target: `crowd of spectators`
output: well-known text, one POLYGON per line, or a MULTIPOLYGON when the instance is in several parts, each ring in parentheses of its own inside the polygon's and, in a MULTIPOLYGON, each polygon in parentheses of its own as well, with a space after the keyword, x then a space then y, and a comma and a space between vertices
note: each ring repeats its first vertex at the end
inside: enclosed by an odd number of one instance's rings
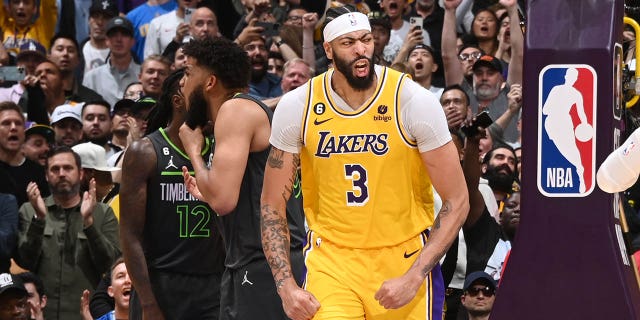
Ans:
POLYGON ((375 49, 373 62, 410 74, 413 80, 437 96, 446 115, 451 135, 458 148, 472 207, 457 240, 441 263, 447 287, 446 320, 466 316, 470 300, 493 297, 514 238, 520 214, 521 121, 524 36, 524 0, 343 0, 333 1, 299 0, 117 0, 7 0, 0 16, 0 65, 7 70, 13 67, 19 76, 15 79, 0 79, 0 205, 0 274, 0 298, 5 294, 4 281, 24 284, 26 290, 14 289, 15 304, 36 319, 108 319, 109 314, 119 317, 127 313, 131 284, 121 256, 118 228, 120 168, 126 147, 149 132, 148 124, 168 76, 187 62, 181 46, 191 40, 225 36, 245 51, 251 62, 251 80, 247 93, 275 109, 281 96, 332 67, 325 54, 319 30, 326 7, 352 4, 370 18, 375 49), (481 111, 487 111, 494 123, 477 131, 465 131, 481 111), (111 312, 108 305, 90 302, 93 298, 111 301, 111 312), (419 17, 422 24, 410 24, 411 17, 419 17))

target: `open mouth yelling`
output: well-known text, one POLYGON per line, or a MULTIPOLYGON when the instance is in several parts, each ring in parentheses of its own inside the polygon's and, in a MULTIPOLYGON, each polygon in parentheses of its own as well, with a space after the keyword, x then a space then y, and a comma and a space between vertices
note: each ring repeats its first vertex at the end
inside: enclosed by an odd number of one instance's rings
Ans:
POLYGON ((18 136, 14 134, 12 134, 7 137, 8 147, 17 148, 21 146, 20 140, 18 136))
POLYGON ((355 72, 355 76, 363 78, 367 76, 370 70, 369 69, 369 65, 368 60, 364 59, 360 59, 354 63, 355 72))
POLYGON ((390 2, 388 6, 388 15, 390 16, 394 16, 399 13, 399 7, 397 3, 395 2, 390 2))

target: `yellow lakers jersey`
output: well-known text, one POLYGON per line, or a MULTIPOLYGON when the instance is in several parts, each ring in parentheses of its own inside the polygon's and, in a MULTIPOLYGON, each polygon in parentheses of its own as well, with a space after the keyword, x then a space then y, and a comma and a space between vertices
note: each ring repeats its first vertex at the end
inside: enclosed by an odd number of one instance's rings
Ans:
POLYGON ((309 228, 338 245, 355 248, 372 248, 396 245, 416 236, 433 224, 433 197, 430 182, 415 141, 410 138, 403 128, 399 99, 403 82, 407 81, 407 75, 388 68, 382 68, 379 74, 375 93, 359 110, 350 112, 340 109, 330 95, 330 76, 334 69, 311 79, 301 129, 303 144, 300 154, 302 174, 303 205, 309 228))
POLYGON ((0 29, 2 32, 0 36, 3 44, 7 50, 15 55, 19 54, 19 47, 30 39, 41 44, 45 49, 49 50, 50 44, 50 39, 54 36, 55 28, 58 19, 57 12, 57 5, 55 0, 42 0, 35 3, 39 3, 38 15, 33 24, 23 29, 18 29, 13 18, 11 18, 7 10, 0 8, 0 29), (3 18, 3 12, 5 15, 3 18))

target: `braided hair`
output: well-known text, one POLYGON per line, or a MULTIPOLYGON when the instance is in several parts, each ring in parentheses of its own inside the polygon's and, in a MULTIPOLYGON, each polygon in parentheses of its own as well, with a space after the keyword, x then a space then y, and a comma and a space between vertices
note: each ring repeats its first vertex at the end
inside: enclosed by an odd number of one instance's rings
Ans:
POLYGON ((146 134, 149 134, 168 125, 168 124, 172 119, 173 101, 172 103, 173 97, 180 89, 179 84, 184 74, 184 69, 178 69, 171 73, 163 82, 161 94, 154 108, 149 116, 149 120, 146 134))

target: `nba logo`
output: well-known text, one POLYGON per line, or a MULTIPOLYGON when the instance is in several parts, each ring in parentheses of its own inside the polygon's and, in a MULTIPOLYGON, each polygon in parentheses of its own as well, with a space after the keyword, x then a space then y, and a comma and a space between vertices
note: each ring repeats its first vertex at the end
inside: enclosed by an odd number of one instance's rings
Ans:
POLYGON ((537 185, 540 192, 544 195, 550 197, 584 197, 590 194, 595 186, 595 167, 596 89, 597 75, 592 66, 578 64, 574 65, 549 65, 542 69, 539 76, 538 137, 537 185))

